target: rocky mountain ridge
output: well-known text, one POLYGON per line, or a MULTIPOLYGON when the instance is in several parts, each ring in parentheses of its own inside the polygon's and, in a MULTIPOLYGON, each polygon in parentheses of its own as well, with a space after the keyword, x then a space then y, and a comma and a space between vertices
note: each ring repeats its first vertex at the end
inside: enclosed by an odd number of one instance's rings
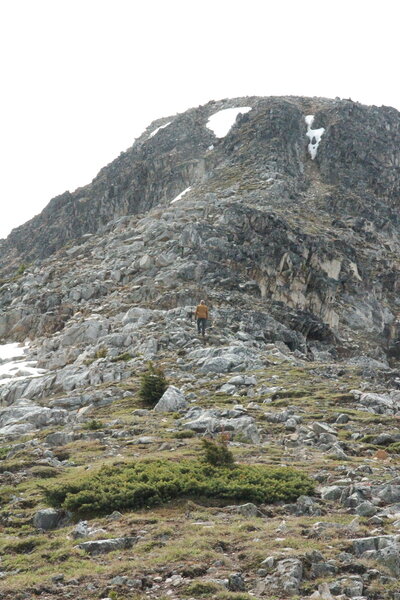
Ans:
POLYGON ((399 439, 398 302, 400 154, 400 114, 392 108, 366 107, 348 100, 252 97, 222 100, 153 122, 129 150, 103 169, 90 185, 52 200, 43 212, 1 242, 0 337, 5 354, 0 363, 0 478, 2 542, 1 587, 5 598, 30 598, 31 593, 49 598, 153 598, 245 600, 275 596, 285 598, 399 600, 397 579, 400 572, 398 450, 399 439), (107 517, 92 513, 86 523, 61 506, 47 508, 40 480, 49 476, 61 488, 101 468, 144 460, 177 462, 198 457, 201 438, 225 436, 238 464, 300 469, 315 481, 315 494, 299 496, 295 502, 217 505, 184 499, 164 507, 124 511, 107 517), (149 360, 164 368, 170 387, 156 409, 143 408, 137 391, 149 360), (240 113, 224 137, 217 137, 207 125, 211 116, 234 108, 240 113), (210 305, 211 318, 205 339, 197 336, 192 312, 201 297, 210 305), (50 556, 58 574, 44 566, 50 556), (172 543, 171 522, 178 541, 172 543))
MULTIPOLYGON (((93 246, 87 236, 110 236, 110 228, 128 228, 123 252, 128 256, 127 240, 137 238, 130 248, 130 259, 108 262, 109 270, 121 271, 121 283, 133 284, 140 260, 150 257, 144 270, 152 278, 170 265, 150 266, 153 256, 167 249, 173 264, 184 258, 189 270, 195 261, 194 278, 181 273, 179 279, 195 284, 194 297, 202 293, 199 281, 207 277, 206 285, 213 293, 242 285, 248 290, 253 286, 253 296, 310 312, 331 328, 336 336, 347 338, 347 327, 368 337, 372 331, 375 356, 381 359, 391 343, 390 326, 397 312, 397 282, 399 167, 399 115, 394 109, 367 107, 348 101, 288 98, 243 98, 213 103, 152 124, 129 150, 104 169, 90 185, 54 199, 39 216, 12 232, 1 245, 3 273, 9 276, 32 260, 41 260, 57 251, 61 252, 56 262, 79 252, 74 249, 74 240, 84 252, 93 246), (254 108, 239 118, 225 137, 217 139, 207 125, 207 119, 214 113, 244 104, 254 108), (316 157, 312 160, 307 149, 305 113, 315 112, 315 124, 325 129, 316 157), (183 199, 171 204, 176 195, 189 188, 183 199), (146 227, 145 238, 140 234, 146 227)), ((2 307, 6 309, 11 293, 3 288, 2 307)), ((2 325, 0 334, 7 338, 10 328, 2 325)), ((153 292, 154 299, 164 303, 165 299, 153 292)), ((61 295, 60 302, 68 302, 68 297, 61 295)))

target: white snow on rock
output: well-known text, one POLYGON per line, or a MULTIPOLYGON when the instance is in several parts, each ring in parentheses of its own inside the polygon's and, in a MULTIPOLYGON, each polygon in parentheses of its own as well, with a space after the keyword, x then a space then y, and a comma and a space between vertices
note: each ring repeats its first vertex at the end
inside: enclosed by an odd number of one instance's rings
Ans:
POLYGON ((167 123, 157 128, 151 133, 150 134, 148 138, 149 139, 153 137, 161 130, 165 128, 172 123, 170 122, 167 123))
POLYGON ((213 131, 216 137, 220 138, 225 137, 235 122, 239 113, 244 114, 250 111, 252 107, 245 107, 232 108, 224 109, 212 115, 209 119, 207 123, 207 127, 213 131))
POLYGON ((7 360, 18 357, 23 356, 25 352, 25 347, 20 345, 19 343, 11 343, 7 344, 0 345, 0 360, 7 360))
POLYGON ((21 346, 17 343, 9 343, 11 344, 0 345, 0 386, 4 384, 12 379, 13 381, 26 378, 37 377, 45 373, 45 370, 36 368, 35 366, 35 362, 23 360, 20 358, 24 356, 27 346, 21 346))
POLYGON ((305 115, 305 121, 307 125, 307 130, 306 134, 310 141, 308 145, 308 150, 310 154, 312 160, 314 160, 317 154, 317 150, 322 136, 326 128, 312 129, 312 125, 314 120, 314 115, 305 115))
POLYGON ((191 186, 190 186, 183 191, 170 202, 170 204, 173 204, 181 199, 185 194, 191 190, 191 186))

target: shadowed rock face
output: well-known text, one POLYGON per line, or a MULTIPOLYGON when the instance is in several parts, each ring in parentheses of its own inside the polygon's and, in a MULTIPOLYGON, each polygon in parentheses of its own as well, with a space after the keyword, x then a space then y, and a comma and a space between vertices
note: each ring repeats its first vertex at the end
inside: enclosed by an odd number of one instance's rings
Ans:
POLYGON ((318 123, 325 127, 324 142, 318 155, 318 161, 322 177, 324 181, 346 188, 351 188, 361 194, 373 193, 397 207, 400 191, 400 122, 398 110, 386 107, 368 107, 350 102, 345 102, 339 106, 318 112, 318 123))
MULTIPOLYGON (((397 208, 400 194, 400 115, 394 108, 367 107, 350 101, 313 98, 265 98, 249 97, 214 102, 152 123, 130 148, 100 172, 90 185, 54 198, 40 215, 13 231, 0 247, 2 272, 7 282, 0 290, 0 336, 18 339, 52 334, 62 329, 74 312, 126 287, 130 303, 167 309, 194 303, 202 295, 219 305, 268 313, 290 332, 285 338, 293 350, 303 348, 310 340, 349 352, 347 338, 359 337, 372 357, 380 359, 386 354, 397 357, 397 328, 392 325, 398 306, 399 217, 397 208), (226 136, 218 139, 206 125, 211 114, 232 107, 253 107, 247 114, 240 114, 226 136), (307 145, 317 140, 306 136, 308 127, 323 132, 313 159, 307 145), (21 263, 31 264, 26 273, 13 278, 21 263), (170 202, 190 186, 190 191, 175 203, 170 202), (306 125, 305 116, 314 115, 312 125, 306 125)), ((274 327, 261 333, 266 341, 282 339, 274 327)))

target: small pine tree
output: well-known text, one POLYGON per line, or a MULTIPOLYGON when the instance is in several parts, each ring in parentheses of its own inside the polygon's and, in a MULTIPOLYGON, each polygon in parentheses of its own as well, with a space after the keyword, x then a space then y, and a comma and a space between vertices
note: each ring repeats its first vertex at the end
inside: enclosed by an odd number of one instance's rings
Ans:
POLYGON ((221 466, 226 467, 230 467, 234 465, 234 456, 227 446, 228 442, 227 436, 221 434, 216 441, 204 438, 201 440, 202 442, 204 454, 204 460, 211 465, 216 467, 221 466))
POLYGON ((166 390, 168 386, 163 370, 160 368, 155 368, 152 362, 149 362, 148 369, 141 377, 141 384, 139 392, 139 396, 145 405, 152 408, 160 399, 166 390))

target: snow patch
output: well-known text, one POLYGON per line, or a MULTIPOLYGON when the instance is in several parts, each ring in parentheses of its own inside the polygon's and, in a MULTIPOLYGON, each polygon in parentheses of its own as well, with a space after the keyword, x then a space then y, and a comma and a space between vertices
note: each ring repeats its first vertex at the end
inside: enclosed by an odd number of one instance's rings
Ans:
POLYGON ((312 160, 314 160, 317 154, 317 150, 322 136, 326 128, 312 129, 312 125, 314 120, 314 115, 305 115, 305 121, 307 125, 307 130, 306 134, 309 139, 308 150, 310 154, 312 160))
POLYGON ((0 345, 0 360, 7 360, 21 356, 23 356, 25 353, 26 346, 22 346, 18 343, 11 343, 7 344, 0 345))
POLYGON ((43 369, 39 369, 35 367, 36 362, 32 361, 21 360, 21 357, 24 356, 27 346, 21 346, 17 343, 9 343, 11 344, 0 345, 0 386, 11 380, 15 381, 16 380, 41 376, 46 371, 43 369))
POLYGON ((161 130, 165 128, 172 123, 170 122, 167 123, 161 126, 156 129, 151 133, 150 134, 148 138, 149 139, 153 137, 161 130))
POLYGON ((250 111, 252 107, 245 107, 232 108, 224 109, 214 114, 209 118, 207 123, 207 127, 213 131, 216 137, 221 138, 225 137, 235 122, 239 113, 244 114, 250 111))
POLYGON ((170 204, 173 204, 182 198, 185 194, 191 190, 191 188, 190 186, 183 191, 170 202, 170 204))

